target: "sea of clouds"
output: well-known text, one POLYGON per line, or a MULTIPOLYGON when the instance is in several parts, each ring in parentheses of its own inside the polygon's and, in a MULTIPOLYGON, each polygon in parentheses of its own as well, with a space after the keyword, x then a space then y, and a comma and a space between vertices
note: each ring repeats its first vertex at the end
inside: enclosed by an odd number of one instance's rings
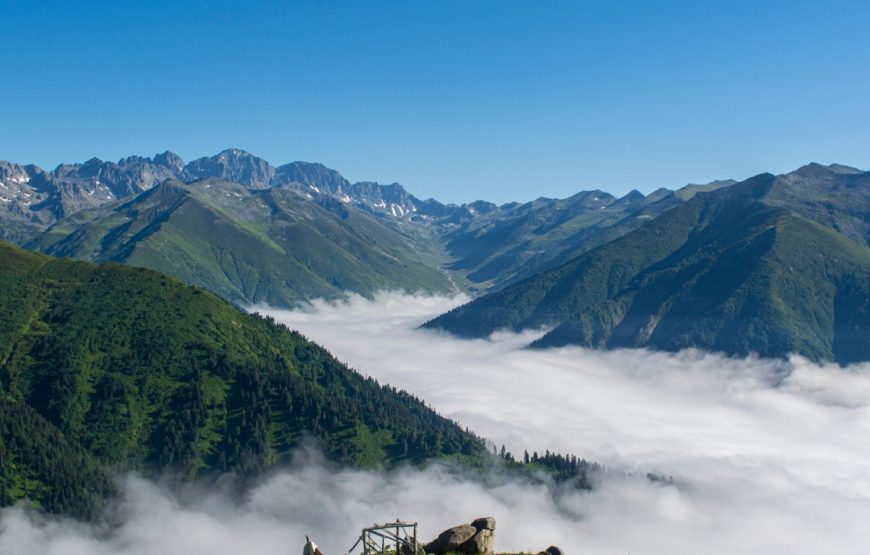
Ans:
POLYGON ((573 554, 834 554, 866 552, 870 537, 870 365, 817 365, 796 357, 786 361, 728 357, 692 350, 674 354, 632 350, 605 352, 577 348, 531 351, 521 348, 540 333, 500 333, 487 340, 461 340, 442 333, 418 330, 417 325, 466 299, 384 293, 371 300, 355 297, 345 302, 315 302, 304 310, 286 311, 258 308, 321 344, 358 371, 414 393, 443 414, 520 456, 524 450, 569 452, 631 475, 652 472, 675 477, 673 484, 613 473, 593 491, 554 494, 543 485, 509 482, 490 488, 441 466, 385 474, 332 468, 311 448, 300 452, 293 466, 274 472, 240 500, 218 489, 191 486, 181 491, 133 476, 121 477, 125 493, 104 524, 83 524, 63 519, 36 516, 18 507, 0 512, 0 554, 98 555, 299 554, 306 532, 330 555, 343 555, 364 525, 398 518, 420 521, 423 539, 432 539, 441 529, 485 515, 497 518, 496 547, 499 551, 536 551, 554 543, 573 554))

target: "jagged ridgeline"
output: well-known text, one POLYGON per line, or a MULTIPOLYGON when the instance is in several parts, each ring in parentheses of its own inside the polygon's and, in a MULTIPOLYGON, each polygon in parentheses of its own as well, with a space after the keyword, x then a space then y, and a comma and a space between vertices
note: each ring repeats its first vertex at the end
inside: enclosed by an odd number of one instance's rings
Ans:
POLYGON ((256 315, 248 315, 215 296, 154 271, 113 264, 97 265, 35 254, 0 241, 0 455, 0 504, 6 505, 26 496, 49 510, 89 515, 112 490, 110 473, 130 469, 151 472, 169 469, 187 478, 210 472, 232 471, 250 477, 275 464, 305 437, 314 436, 331 460, 364 467, 381 467, 445 456, 470 461, 486 453, 483 441, 431 410, 415 397, 357 374, 299 334, 256 315))
POLYGON ((57 223, 28 246, 49 254, 103 262, 111 261, 155 269, 202 287, 241 305, 266 303, 275 306, 291 306, 306 299, 340 297, 348 290, 368 296, 380 290, 447 292, 452 289, 446 276, 419 254, 411 240, 391 230, 371 214, 328 196, 309 198, 290 188, 254 189, 214 178, 189 184, 168 180, 126 201, 76 213, 57 223))
POLYGON ((218 154, 186 163, 169 151, 152 157, 129 156, 116 163, 92 159, 82 164, 63 164, 49 172, 36 166, 0 161, 0 238, 41 252, 95 262, 119 262, 163 271, 242 305, 265 303, 275 306, 293 306, 303 299, 341 297, 348 291, 368 296, 379 290, 444 292, 497 290, 559 264, 630 231, 697 193, 730 185, 731 180, 687 186, 675 191, 660 189, 646 196, 635 190, 619 199, 603 191, 584 191, 565 199, 541 198, 525 203, 512 202, 499 206, 482 200, 460 205, 418 199, 398 183, 350 182, 336 171, 317 163, 295 162, 275 167, 263 159, 238 149, 228 149, 218 154))

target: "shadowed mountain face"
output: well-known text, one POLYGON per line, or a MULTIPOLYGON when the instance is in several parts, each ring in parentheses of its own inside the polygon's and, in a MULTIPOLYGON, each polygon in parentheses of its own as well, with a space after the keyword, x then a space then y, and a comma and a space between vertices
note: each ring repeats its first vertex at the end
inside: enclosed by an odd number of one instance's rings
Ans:
POLYGON ((276 306, 290 306, 306 299, 339 297, 348 291, 369 295, 379 290, 449 292, 453 288, 445 275, 414 246, 412 238, 406 238, 365 211, 326 196, 316 198, 285 187, 257 190, 221 180, 211 179, 190 184, 170 180, 126 201, 80 212, 54 225, 30 245, 49 254, 99 261, 113 261, 160 270, 210 290, 242 305, 264 303, 276 306))
POLYGON ((274 465, 306 437, 314 437, 332 460, 363 467, 380 467, 441 457, 473 461, 487 452, 482 441, 435 413, 411 395, 360 376, 317 346, 273 321, 245 314, 217 297, 157 272, 113 264, 99 266, 32 253, 0 241, 0 418, 0 507, 26 497, 48 510, 91 515, 113 488, 111 475, 128 469, 146 473, 172 472, 183 478, 231 471, 242 477, 256 476, 274 465))
POLYGON ((668 350, 696 347, 742 355, 752 353, 780 358, 794 352, 816 360, 854 361, 870 359, 870 262, 865 215, 870 175, 850 168, 811 165, 780 177, 764 174, 729 187, 698 194, 624 236, 540 274, 458 308, 425 324, 464 336, 483 337, 499 329, 553 328, 533 345, 539 347, 573 344, 604 348, 639 347, 668 350))
POLYGON ((445 248, 454 259, 447 267, 465 277, 477 288, 496 290, 556 266, 563 262, 623 235, 691 197, 700 190, 712 190, 733 184, 733 181, 720 181, 705 185, 690 185, 675 191, 660 190, 646 196, 635 190, 618 199, 603 191, 584 191, 565 199, 540 198, 528 203, 497 206, 478 203, 466 206, 469 215, 445 232, 445 248))

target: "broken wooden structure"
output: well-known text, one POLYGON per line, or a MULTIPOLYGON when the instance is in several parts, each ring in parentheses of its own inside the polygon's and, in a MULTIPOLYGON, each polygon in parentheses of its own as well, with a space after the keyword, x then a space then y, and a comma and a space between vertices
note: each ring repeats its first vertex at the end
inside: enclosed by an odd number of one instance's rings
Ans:
POLYGON ((348 551, 346 555, 350 555, 358 546, 362 545, 362 555, 425 555, 425 552, 417 539, 417 522, 410 523, 398 520, 394 522, 381 524, 377 524, 364 528, 356 542, 348 551))

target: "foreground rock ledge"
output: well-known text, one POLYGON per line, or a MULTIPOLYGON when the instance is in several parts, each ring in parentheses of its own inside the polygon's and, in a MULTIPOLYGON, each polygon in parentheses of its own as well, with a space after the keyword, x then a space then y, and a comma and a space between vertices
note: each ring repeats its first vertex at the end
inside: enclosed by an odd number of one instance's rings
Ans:
POLYGON ((424 547, 427 554, 442 555, 452 552, 471 555, 478 554, 493 554, 494 536, 496 523, 493 517, 483 517, 475 520, 469 524, 455 526, 444 531, 434 540, 424 547))
MULTIPOLYGON (((496 520, 492 517, 481 517, 468 524, 463 524, 449 528, 443 532, 434 540, 424 546, 425 552, 432 555, 446 555, 452 553, 457 553, 470 555, 494 553, 494 538, 496 526, 496 520)), ((537 555, 565 555, 561 548, 555 546, 551 546, 537 555)))

